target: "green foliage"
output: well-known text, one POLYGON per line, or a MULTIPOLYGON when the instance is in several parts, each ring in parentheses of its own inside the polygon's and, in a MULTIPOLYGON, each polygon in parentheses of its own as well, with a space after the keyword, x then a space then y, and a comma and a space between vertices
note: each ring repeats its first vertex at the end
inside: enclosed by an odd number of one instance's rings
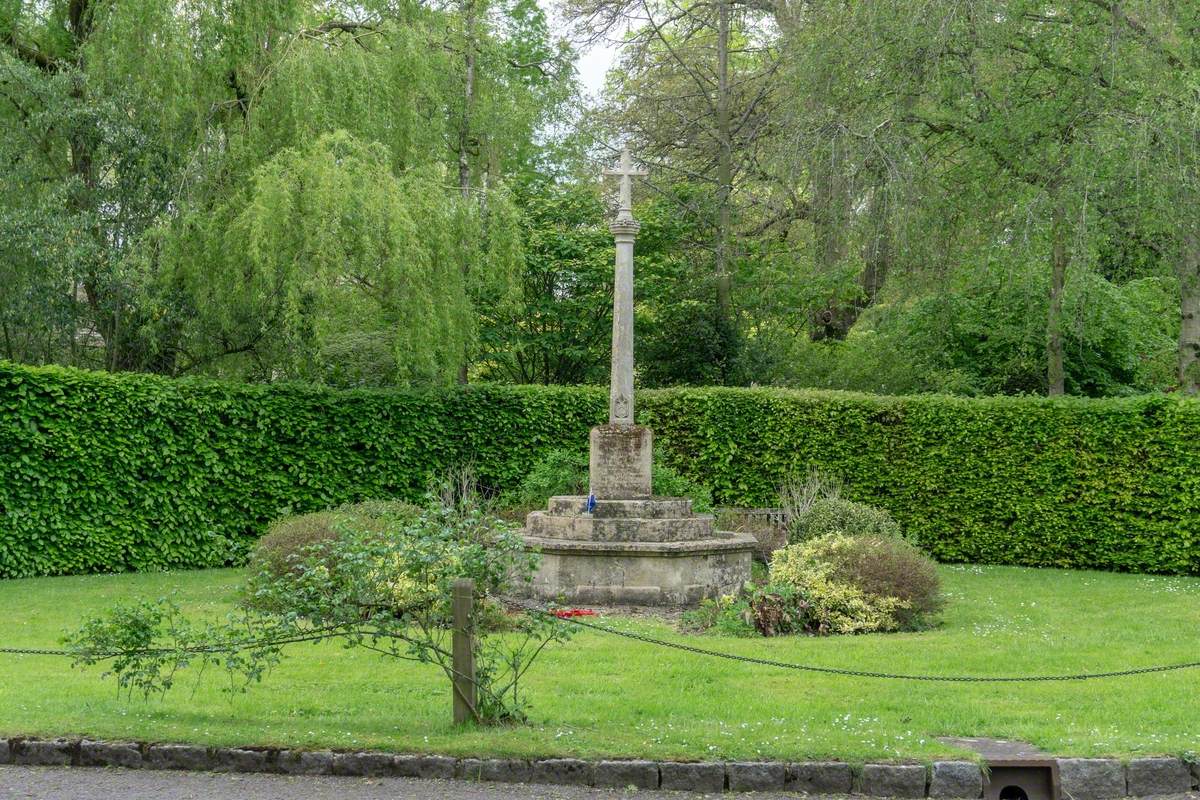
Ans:
POLYGON ((1200 572, 1200 495, 1192 477, 1200 464, 1200 451, 1191 432, 1200 419, 1200 404, 1191 399, 1158 395, 1100 400, 1024 398, 883 397, 836 392, 717 389, 652 391, 639 398, 640 422, 655 429, 657 447, 665 462, 706 482, 719 505, 771 506, 785 477, 817 467, 842 479, 852 499, 887 509, 912 541, 941 561, 1069 567, 1193 574, 1200 572))
MULTIPOLYGON (((589 462, 587 453, 577 449, 557 449, 549 452, 535 463, 516 491, 508 494, 502 500, 503 505, 511 509, 528 509, 545 508, 549 497, 564 495, 587 495, 589 479, 589 462)), ((691 498, 695 512, 706 513, 713 511, 712 492, 704 485, 687 477, 656 460, 652 467, 652 489, 655 496, 691 498)))
MULTIPOLYGON (((573 384, 603 381, 611 333, 611 301, 613 240, 604 223, 605 211, 600 192, 594 183, 560 183, 544 178, 519 188, 523 258, 516 303, 482 307, 481 338, 486 357, 480 369, 486 379, 503 379, 518 383, 573 384)), ((647 251, 639 246, 638 272, 645 269, 647 251)))
MULTIPOLYGON (((782 382, 889 394, 933 392, 974 396, 997 394, 1045 394, 1045 320, 1048 302, 1045 281, 1030 265, 1014 265, 1011 270, 982 278, 961 290, 920 297, 907 304, 869 310, 844 342, 798 344, 789 367, 780 372, 782 382)), ((1087 273, 1069 281, 1063 293, 1067 393, 1091 396, 1127 395, 1171 386, 1177 324, 1173 322, 1172 295, 1178 291, 1168 279, 1148 278, 1117 284, 1087 273)))
POLYGON ((840 498, 821 498, 814 501, 806 511, 790 518, 788 533, 790 542, 795 543, 818 538, 833 534, 897 537, 901 535, 900 527, 886 510, 862 503, 840 498))
POLYGON ((714 507, 711 490, 700 482, 677 471, 671 467, 656 461, 652 466, 652 489, 655 496, 670 497, 686 497, 692 500, 693 511, 700 513, 711 513, 714 507))
POLYGON ((936 622, 935 616, 943 605, 940 579, 934 562, 911 544, 895 537, 875 534, 832 534, 812 541, 804 547, 810 562, 828 566, 828 579, 834 582, 848 584, 873 597, 898 599, 901 603, 892 614, 899 629, 910 630, 928 627, 936 622))
POLYGON ((510 300, 521 259, 515 207, 504 184, 531 170, 574 91, 570 50, 550 32, 545 12, 532 0, 437 4, 275 2, 234 4, 202 0, 181 5, 149 0, 49 0, 43 3, 4 3, 0 16, 0 161, 0 282, 14 291, 0 296, 0 357, 173 374, 209 374, 266 380, 283 377, 354 386, 438 380, 474 356, 478 311, 510 300), (475 67, 468 91, 466 62, 475 67))
MULTIPOLYGON (((388 657, 437 665, 450 678, 453 674, 449 627, 452 583, 459 578, 473 579, 480 600, 506 592, 512 582, 529 579, 538 558, 528 552, 514 527, 478 511, 462 511, 436 504, 422 511, 395 505, 369 505, 332 513, 336 536, 300 548, 290 555, 290 569, 274 570, 269 564, 251 577, 242 591, 245 603, 223 623, 198 626, 189 623, 171 601, 118 607, 89 621, 67 641, 80 665, 113 660, 110 670, 122 688, 150 694, 170 690, 177 672, 195 662, 221 667, 245 683, 231 685, 237 690, 262 679, 267 669, 279 660, 282 647, 289 642, 339 638, 349 647, 362 646, 388 657)), ((472 620, 478 701, 472 712, 478 723, 524 720, 521 679, 548 642, 566 640, 569 630, 551 617, 524 614, 504 627, 511 636, 492 634, 472 620)))
POLYGON ((9 576, 216 566, 240 562, 270 522, 286 514, 323 510, 367 498, 391 497, 414 502, 423 499, 432 481, 458 466, 472 464, 485 493, 515 487, 544 450, 577 445, 604 416, 605 394, 598 390, 522 389, 483 386, 442 392, 335 391, 296 385, 261 386, 167 379, 143 375, 92 373, 57 367, 27 368, 0 362, 0 450, 6 453, 0 476, 0 575, 9 576))
POLYGON ((394 501, 367 501, 360 503, 344 505, 332 510, 285 516, 271 523, 266 533, 255 545, 250 557, 251 569, 277 578, 285 573, 297 569, 301 559, 306 556, 319 555, 325 547, 337 539, 346 527, 362 530, 374 530, 382 533, 390 523, 413 518, 420 513, 420 507, 394 501))
MULTIPOLYGON (((270 368, 289 376, 345 384, 446 381, 454 374, 474 333, 472 303, 460 264, 479 254, 462 251, 461 242, 479 242, 478 232, 458 236, 463 212, 441 187, 445 174, 439 170, 412 170, 400 177, 393 176, 388 149, 380 144, 366 144, 339 130, 297 148, 282 150, 256 170, 248 188, 216 208, 199 209, 163 242, 164 280, 171 297, 181 292, 195 301, 188 321, 180 321, 185 350, 196 360, 214 360, 231 348, 226 344, 213 351, 209 342, 251 344, 270 368)), ((164 319, 171 313, 170 303, 163 303, 164 319)))
POLYGON ((588 491, 589 469, 588 453, 578 449, 559 448, 550 451, 533 464, 515 492, 509 493, 503 500, 503 506, 516 509, 534 509, 544 507, 550 497, 561 495, 586 495, 588 491))
MULTIPOLYGON (((253 386, 0 364, 0 575, 11 576, 210 566, 239 562, 269 522, 285 514, 320 510, 374 496, 418 501, 433 478, 459 465, 471 464, 486 495, 516 489, 541 457, 555 449, 579 449, 591 427, 606 417, 606 392, 590 388, 468 386, 438 390, 339 391, 290 385, 253 386)), ((653 428, 661 462, 709 488, 721 506, 773 506, 786 477, 816 467, 843 480, 849 498, 887 509, 914 542, 939 560, 1200 574, 1200 451, 1194 433, 1200 423, 1200 402, 1162 395, 1104 399, 881 397, 832 392, 718 388, 657 390, 638 394, 639 422, 653 428)))
POLYGON ((775 551, 770 568, 770 584, 749 600, 755 627, 764 635, 802 631, 819 635, 886 632, 927 626, 940 606, 940 583, 934 563, 911 545, 894 537, 833 534, 775 551))
POLYGON ((684 632, 697 633, 708 633, 732 636, 752 636, 756 633, 755 629, 749 622, 749 602, 743 597, 726 595, 716 598, 705 598, 696 608, 686 611, 681 615, 679 628, 684 632))

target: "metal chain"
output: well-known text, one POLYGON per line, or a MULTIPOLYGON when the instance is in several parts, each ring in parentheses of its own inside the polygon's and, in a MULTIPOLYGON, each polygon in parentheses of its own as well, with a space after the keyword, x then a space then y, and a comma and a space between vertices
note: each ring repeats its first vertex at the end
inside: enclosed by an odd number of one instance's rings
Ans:
MULTIPOLYGON (((388 635, 383 632, 373 632, 348 629, 341 625, 330 625, 315 629, 307 633, 272 639, 253 639, 221 645, 211 645, 169 648, 151 648, 120 651, 75 651, 60 649, 22 648, 0 647, 0 654, 90 658, 103 660, 126 656, 183 654, 204 654, 229 653, 250 649, 338 638, 354 635, 388 635)), ((436 600, 397 609, 391 613, 399 616, 429 609, 436 604, 436 600)))
MULTIPOLYGON (((853 677, 931 682, 980 683, 1053 682, 1078 681, 1158 673, 1200 668, 1200 661, 1089 673, 1022 676, 974 676, 892 673, 802 664, 728 653, 665 640, 631 631, 625 631, 589 622, 573 616, 559 616, 554 609, 539 607, 529 602, 512 598, 504 598, 504 602, 525 611, 600 632, 679 651, 745 663, 793 670, 853 677)), ((341 629, 334 631, 322 632, 270 640, 259 640, 228 645, 170 649, 166 648, 132 651, 95 653, 33 648, 0 648, 0 654, 84 657, 104 659, 123 656, 177 653, 209 653, 228 652, 260 646, 270 646, 341 637, 351 633, 341 629)))
POLYGON ((1116 671, 1073 674, 1021 676, 970 676, 891 673, 809 665, 728 653, 660 639, 643 634, 620 630, 589 622, 573 616, 560 616, 551 609, 542 608, 521 600, 506 598, 506 602, 528 612, 554 618, 593 630, 663 647, 699 655, 771 667, 843 676, 928 682, 983 683, 1050 682, 1078 681, 1174 671, 1200 667, 1200 661, 1129 669, 1116 671))
POLYGON ((174 648, 151 648, 120 651, 75 651, 59 649, 17 648, 0 648, 0 654, 50 656, 64 656, 81 658, 109 659, 123 656, 179 654, 204 654, 227 653, 260 647, 266 647, 310 641, 317 641, 347 635, 347 631, 339 630, 335 632, 326 632, 271 639, 252 640, 222 645, 184 647, 174 648))

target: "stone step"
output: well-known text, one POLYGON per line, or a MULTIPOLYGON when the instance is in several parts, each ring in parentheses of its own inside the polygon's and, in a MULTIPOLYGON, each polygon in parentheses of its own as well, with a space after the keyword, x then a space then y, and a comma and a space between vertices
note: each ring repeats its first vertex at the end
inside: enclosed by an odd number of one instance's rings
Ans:
POLYGON ((605 542, 673 542, 707 540, 721 537, 715 529, 712 515, 696 515, 675 519, 661 518, 618 517, 608 518, 584 515, 560 515, 539 511, 528 514, 525 531, 527 535, 543 538, 576 541, 605 542))
POLYGON ((736 592, 748 578, 755 541, 751 536, 721 533, 722 538, 672 542, 611 542, 577 541, 526 536, 525 544, 541 553, 540 565, 531 582, 522 588, 524 592, 536 598, 577 604, 677 606, 698 603, 701 599, 736 592))
MULTIPOLYGON (((657 498, 653 499, 598 499, 591 516, 596 518, 680 519, 692 516, 691 500, 686 498, 657 498)), ((550 498, 548 509, 551 515, 561 516, 582 515, 586 513, 587 496, 555 496, 550 498)))

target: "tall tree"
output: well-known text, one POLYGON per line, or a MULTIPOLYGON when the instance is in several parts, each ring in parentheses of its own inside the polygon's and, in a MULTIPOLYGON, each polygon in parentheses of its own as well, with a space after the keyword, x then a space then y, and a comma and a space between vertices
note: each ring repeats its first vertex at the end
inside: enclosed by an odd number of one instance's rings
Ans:
POLYGON ((772 37, 762 25, 769 17, 756 5, 738 0, 680 3, 645 0, 573 0, 567 8, 586 36, 597 37, 627 26, 618 66, 610 76, 611 101, 602 110, 605 128, 614 136, 628 136, 641 157, 655 165, 657 174, 650 181, 655 190, 678 203, 683 211, 703 222, 704 237, 695 243, 695 256, 709 264, 718 338, 727 341, 727 352, 719 356, 727 380, 732 369, 738 324, 733 275, 742 254, 738 246, 748 227, 757 224, 745 211, 757 202, 753 184, 760 172, 759 158, 768 135, 774 98, 772 79, 779 67, 772 37), (704 194, 675 189, 685 185, 705 188, 704 194))
MULTIPOLYGON (((22 201, 0 204, 0 247, 34 292, 62 298, 63 317, 51 332, 28 327, 29 310, 16 302, 0 301, 10 354, 122 369, 146 369, 171 373, 201 369, 266 378, 288 375, 296 359, 262 349, 285 332, 261 328, 283 322, 277 316, 239 317, 238 275, 250 286, 267 262, 204 249, 213 242, 198 233, 212 219, 234 219, 244 203, 264 203, 262 170, 285 168, 298 175, 295 154, 322 160, 313 143, 340 130, 371 151, 372 169, 387 165, 379 189, 423 179, 424 191, 450 192, 446 173, 465 158, 471 176, 485 176, 470 196, 430 219, 456 233, 452 257, 462 274, 454 283, 474 304, 511 294, 519 253, 513 211, 503 182, 536 158, 536 133, 568 94, 570 53, 554 44, 537 4, 521 0, 478 9, 465 27, 453 8, 387 1, 332 5, 294 0, 174 3, 157 0, 57 0, 17 4, 0 15, 0 113, 6 149, 21 167, 0 177, 22 201), (457 65, 466 52, 479 56, 468 98, 457 65), (58 270, 34 268, 53 258, 58 270)), ((369 217, 382 196, 352 191, 343 200, 343 214, 369 217)), ((304 232, 332 236, 355 227, 331 216, 304 218, 304 232)), ((414 302, 436 303, 441 287, 415 281, 413 272, 404 283, 414 302)), ((463 314, 457 366, 467 359, 474 335, 474 313, 463 314)), ((302 268, 314 253, 295 251, 299 269, 276 272, 274 277, 317 274, 302 268)), ((371 250, 344 245, 349 274, 371 250)), ((416 251, 448 233, 440 229, 419 229, 416 251)), ((296 220, 258 220, 283 231, 296 220)))

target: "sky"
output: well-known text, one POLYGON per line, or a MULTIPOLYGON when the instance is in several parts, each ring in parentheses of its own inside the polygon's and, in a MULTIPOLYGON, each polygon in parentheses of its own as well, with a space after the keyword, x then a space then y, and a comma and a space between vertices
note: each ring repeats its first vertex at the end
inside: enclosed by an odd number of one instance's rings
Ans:
MULTIPOLYGON (((609 42, 603 40, 589 48, 581 51, 577 65, 580 80, 587 94, 593 96, 598 94, 603 85, 606 73, 615 60, 617 46, 609 42)), ((566 26, 556 6, 556 0, 537 0, 548 17, 556 34, 567 35, 566 26)))
POLYGON ((577 64, 580 80, 586 92, 590 95, 597 95, 603 86, 606 73, 613 63, 618 48, 609 42, 600 42, 582 53, 577 64))

